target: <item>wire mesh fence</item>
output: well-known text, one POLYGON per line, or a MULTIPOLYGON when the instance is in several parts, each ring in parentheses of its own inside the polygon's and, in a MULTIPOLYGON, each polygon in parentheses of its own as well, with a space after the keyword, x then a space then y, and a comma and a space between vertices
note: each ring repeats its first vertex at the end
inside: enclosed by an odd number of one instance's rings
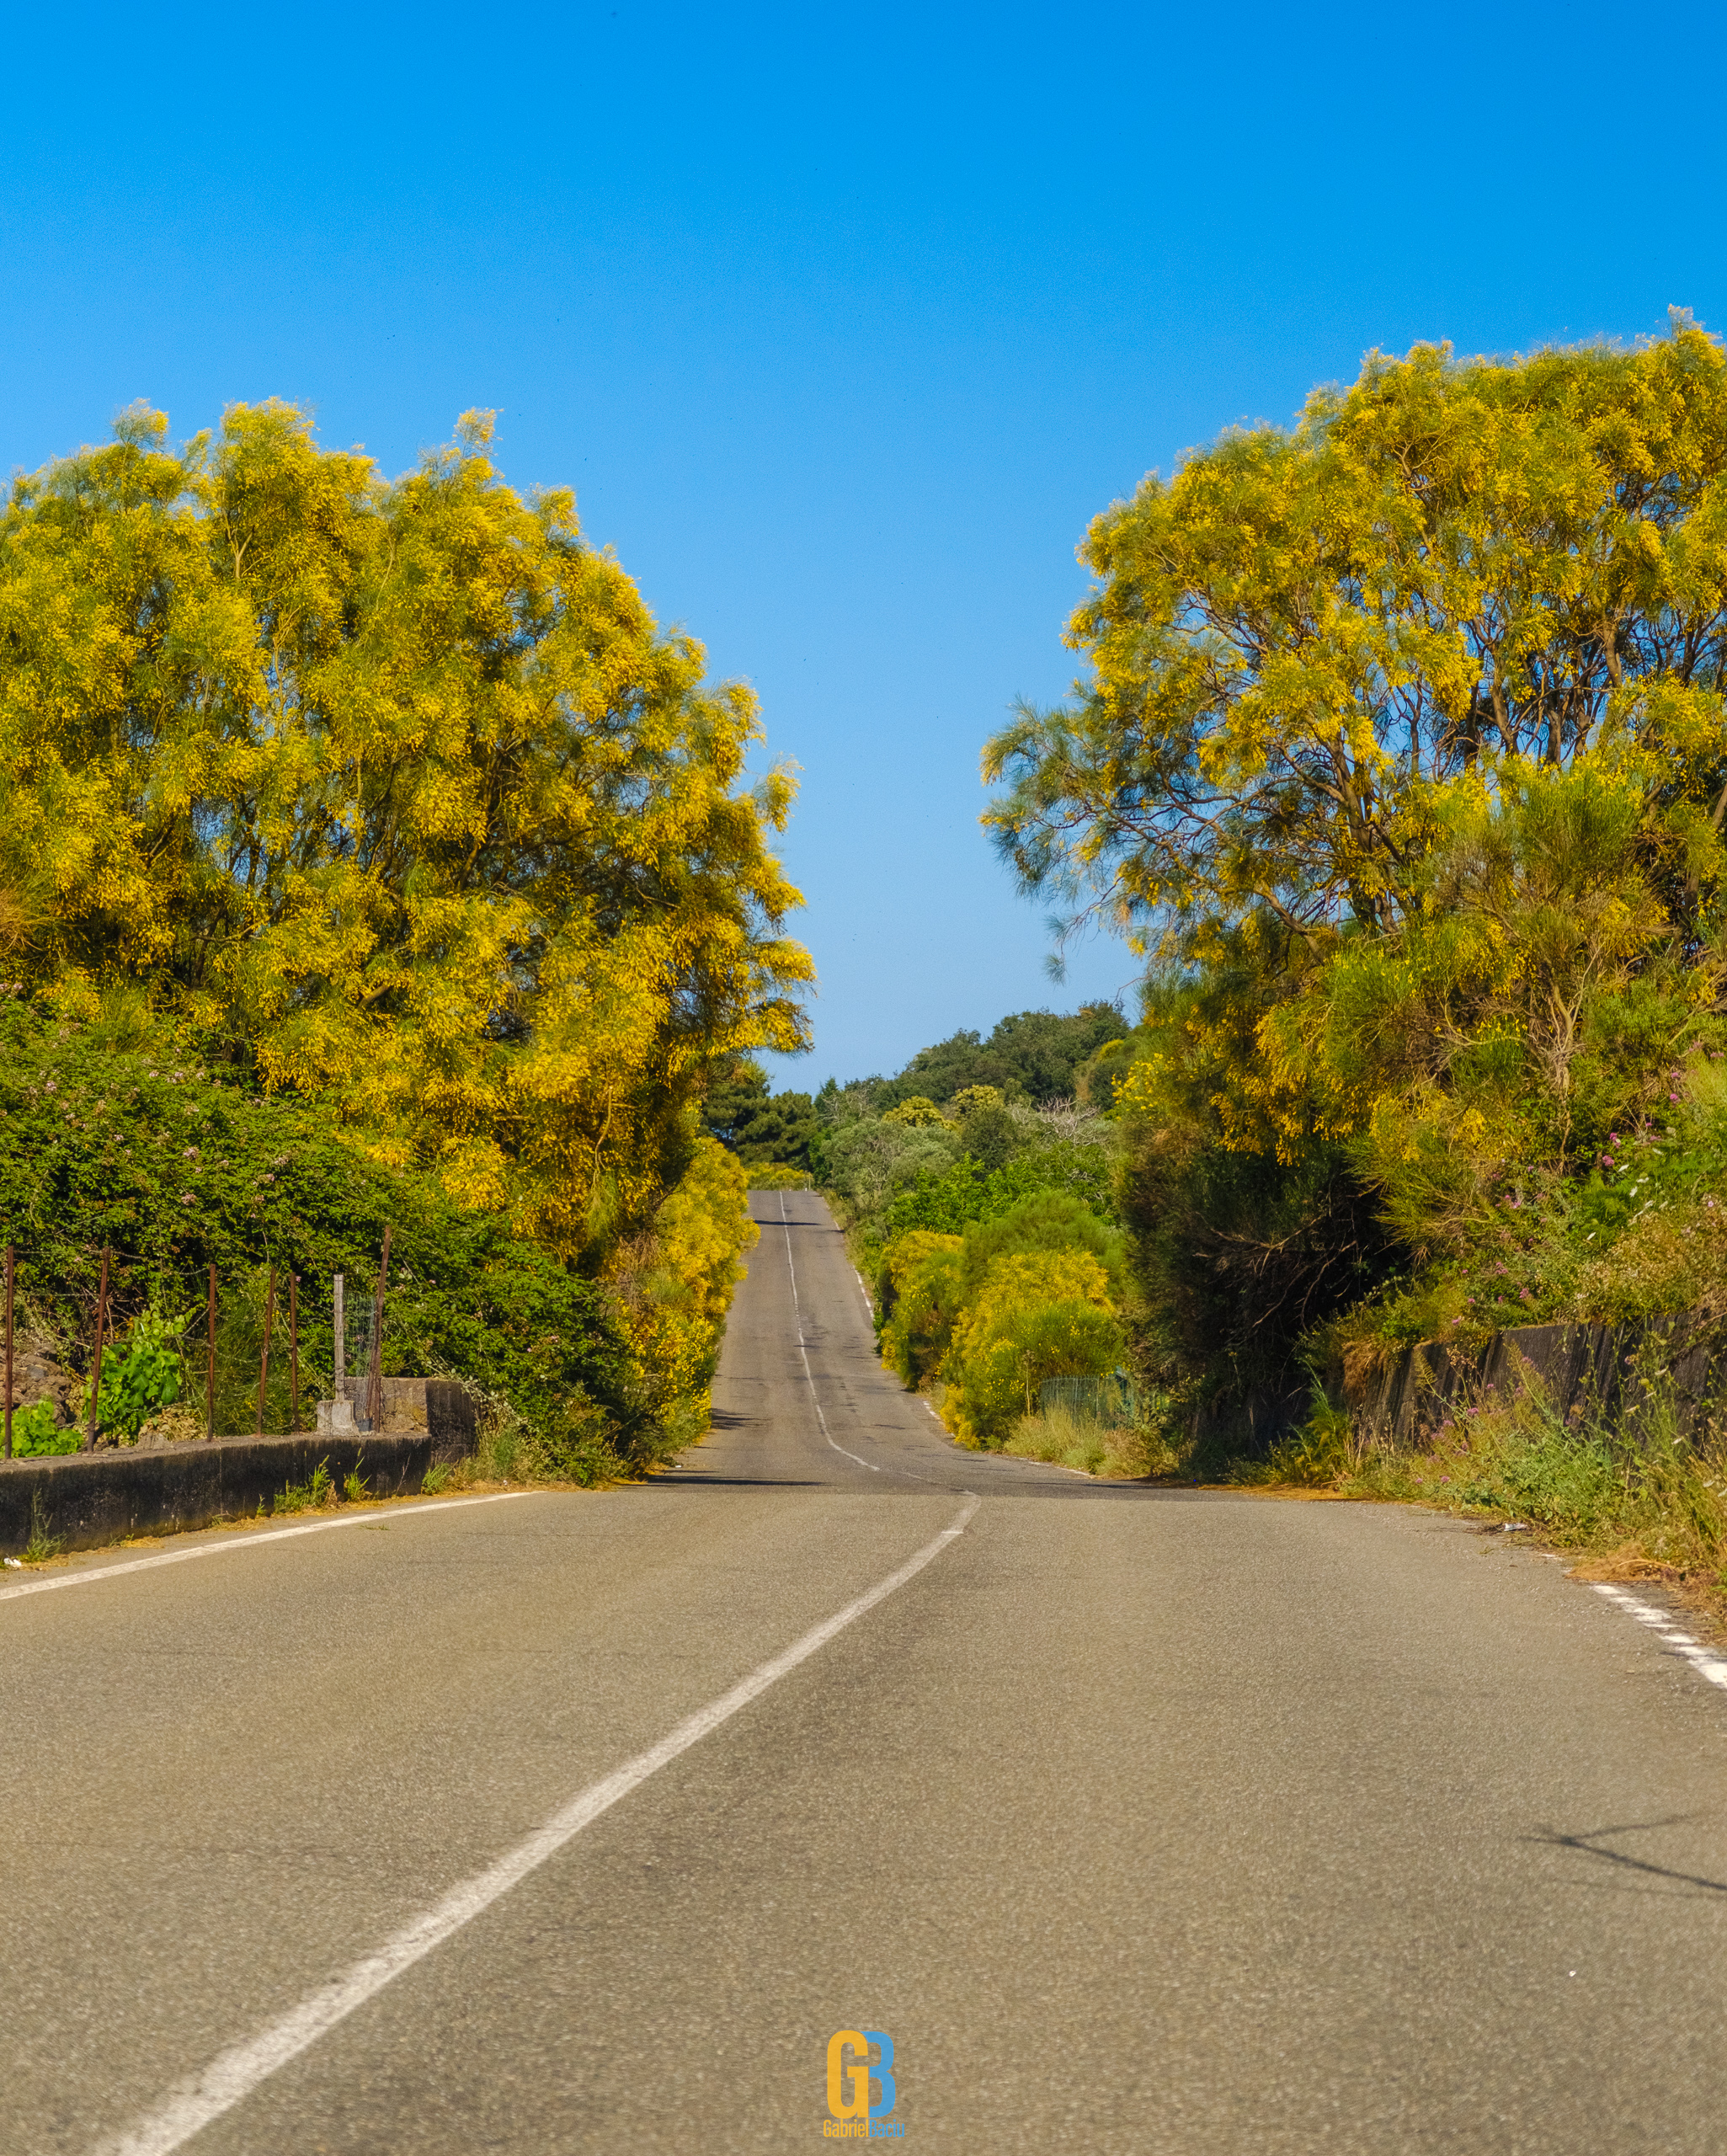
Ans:
POLYGON ((347 1404, 358 1432, 386 1428, 383 1319, 390 1236, 386 1230, 381 1270, 370 1277, 314 1280, 269 1263, 218 1277, 212 1269, 195 1303, 141 1301, 135 1288, 118 1309, 109 1288, 126 1280, 125 1254, 104 1250, 89 1329, 47 1330, 28 1321, 19 1331, 13 1286, 15 1253, 8 1247, 0 1285, 5 1305, 3 1369, 0 1369, 0 1453, 11 1458, 158 1439, 179 1440, 213 1435, 284 1434, 314 1427, 320 1400, 347 1404))
POLYGON ((1062 1375, 1042 1380, 1040 1389, 1040 1406, 1044 1414, 1057 1409, 1086 1418, 1105 1427, 1138 1427, 1150 1403, 1136 1383, 1124 1373, 1119 1371, 1101 1375, 1062 1375))

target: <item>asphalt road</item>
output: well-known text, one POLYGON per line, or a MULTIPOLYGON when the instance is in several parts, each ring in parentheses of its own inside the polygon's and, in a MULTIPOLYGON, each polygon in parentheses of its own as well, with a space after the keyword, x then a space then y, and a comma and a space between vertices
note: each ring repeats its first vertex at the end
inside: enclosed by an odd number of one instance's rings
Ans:
MULTIPOLYGON (((862 1293, 818 1199, 758 1198, 765 1231, 733 1318, 710 1441, 648 1487, 412 1509, 300 1536, 183 1538, 221 1554, 24 1594, 0 1587, 4 1751, 0 1784, 0 2148, 26 2153, 188 2146, 205 2153, 797 2150, 821 2142, 828 2038, 841 2027, 888 2033, 906 2141, 939 2152, 1712 2152, 1727 2144, 1727 1700, 1649 1628, 1537 1555, 1409 1510, 1108 1486, 955 1449, 874 1363, 862 1293), (806 1636, 922 1556, 921 1566, 814 1646, 806 1636), (605 1778, 650 1754, 624 1794, 605 1778)), ((111 1553, 45 1577, 108 1572, 111 1553)))

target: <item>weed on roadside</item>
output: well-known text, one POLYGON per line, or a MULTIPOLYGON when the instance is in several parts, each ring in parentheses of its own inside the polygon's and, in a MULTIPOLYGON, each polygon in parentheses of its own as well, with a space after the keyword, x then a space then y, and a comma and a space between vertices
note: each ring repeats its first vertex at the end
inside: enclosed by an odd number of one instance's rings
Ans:
POLYGON ((61 1555, 65 1548, 65 1538, 48 1534, 40 1490, 32 1492, 31 1534, 22 1554, 24 1563, 34 1564, 47 1562, 61 1555))
POLYGON ((346 1502, 361 1503, 370 1502, 373 1494, 363 1475, 364 1457, 363 1451, 356 1457, 355 1465, 344 1479, 343 1485, 343 1492, 346 1502))
POLYGON ((451 1481, 451 1469, 448 1465, 434 1464, 426 1470, 421 1486, 422 1493, 429 1496, 438 1494, 449 1487, 451 1481))
POLYGON ((1061 1405, 1021 1419, 1002 1449, 1010 1455, 1046 1461, 1102 1477, 1133 1479, 1169 1471, 1174 1459, 1155 1432, 1143 1428, 1106 1424, 1084 1412, 1061 1405))
POLYGON ((1293 1486, 1309 1488, 1336 1487, 1361 1473, 1367 1456, 1355 1433, 1348 1412, 1331 1406, 1322 1393, 1316 1391, 1313 1411, 1306 1422, 1273 1443, 1264 1461, 1237 1461, 1231 1465, 1228 1480, 1249 1486, 1293 1486))
POLYGON ((1526 1524, 1554 1545, 1583 1554, 1590 1566, 1629 1577, 1661 1573, 1700 1589, 1719 1603, 1727 1590, 1727 1434, 1717 1421, 1688 1432, 1670 1389, 1653 1388, 1620 1423, 1578 1410, 1561 1417, 1538 1382, 1508 1396, 1489 1392, 1475 1401, 1456 1405, 1421 1445, 1401 1449, 1361 1435, 1346 1412, 1319 1402, 1307 1424, 1273 1445, 1265 1462, 1237 1464, 1230 1479, 1251 1485, 1324 1488, 1348 1497, 1414 1502, 1476 1518, 1501 1517, 1526 1524))
POLYGON ((294 1513, 324 1507, 335 1502, 333 1482, 327 1459, 319 1463, 306 1482, 302 1485, 287 1485, 275 1500, 272 1509, 274 1514, 294 1513))

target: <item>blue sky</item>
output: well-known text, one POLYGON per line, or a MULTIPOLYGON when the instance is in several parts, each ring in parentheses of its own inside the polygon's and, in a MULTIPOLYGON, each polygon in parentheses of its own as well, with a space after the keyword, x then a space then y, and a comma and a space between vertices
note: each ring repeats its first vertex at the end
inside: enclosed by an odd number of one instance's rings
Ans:
POLYGON ((802 766, 802 796, 783 852, 810 903, 798 926, 821 969, 815 1053, 779 1074, 798 1086, 898 1065, 919 1044, 1014 1010, 1127 991, 1133 963, 1108 942, 1082 949, 1053 989, 1040 910, 1016 899, 978 829, 978 748, 1016 694, 1055 698, 1074 671, 1060 632, 1085 583, 1073 552, 1091 515, 1232 421, 1291 419, 1314 382, 1351 377, 1365 350, 1445 338, 1471 352, 1660 329, 1672 304, 1723 328, 1724 158, 1714 93, 1727 40, 1719 9, 1559 8, 610 8, 40 10, 10 21, 8 116, 0 140, 4 460, 26 468, 104 434, 118 410, 143 395, 189 435, 232 402, 280 394, 315 406, 322 437, 402 469, 472 405, 498 409, 498 462, 517 484, 573 483, 589 536, 614 546, 659 616, 702 638, 716 675, 748 677, 761 694, 772 752, 802 766))

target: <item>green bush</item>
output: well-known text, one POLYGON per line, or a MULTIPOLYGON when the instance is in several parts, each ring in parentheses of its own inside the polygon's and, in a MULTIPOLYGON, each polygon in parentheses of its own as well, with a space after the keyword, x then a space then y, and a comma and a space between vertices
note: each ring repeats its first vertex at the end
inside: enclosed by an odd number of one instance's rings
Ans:
MULTIPOLYGON (((99 1429, 109 1435, 134 1439, 145 1422, 160 1408, 178 1401, 183 1389, 184 1370, 179 1341, 195 1315, 190 1310, 178 1319, 168 1319, 154 1310, 147 1310, 136 1316, 125 1341, 104 1349, 97 1420, 99 1429)), ((88 1412, 88 1382, 77 1397, 74 1419, 83 1423, 88 1412)))
POLYGON ((991 1219, 968 1224, 959 1240, 917 1227, 903 1231, 885 1251, 877 1281, 883 1358, 908 1385, 926 1384, 942 1367, 956 1331, 997 1261, 1010 1256, 1063 1251, 1085 1251, 1104 1264, 1113 1296, 1122 1294, 1126 1277, 1123 1238, 1071 1192, 1058 1188, 1037 1188, 991 1219))
MULTIPOLYGON (((175 1053, 173 1034, 157 1027, 150 1052, 106 1045, 110 1034, 61 1023, 30 1005, 0 1001, 0 1232, 17 1246, 19 1293, 63 1339, 88 1340, 104 1244, 112 1247, 111 1310, 126 1328, 147 1310, 204 1310, 207 1266, 216 1266, 219 1287, 218 1424, 253 1427, 267 1266, 278 1267, 278 1299, 264 1427, 281 1430, 287 1422, 286 1274, 299 1273, 303 1389, 332 1372, 331 1275, 345 1273, 351 1311, 372 1291, 386 1225, 393 1230, 383 1360, 387 1375, 461 1375, 509 1404, 532 1428, 559 1426, 574 1401, 603 1410, 616 1453, 626 1460, 658 1452, 663 1432, 637 1389, 632 1364, 601 1285, 573 1272, 541 1246, 512 1235, 502 1216, 460 1208, 428 1171, 381 1166, 317 1103, 263 1096, 219 1081, 175 1053)), ((202 1391, 202 1347, 193 1348, 190 1390, 202 1391)))
POLYGON ((1079 1197, 1064 1187, 1041 1187, 1020 1199, 1008 1210, 967 1226, 963 1236, 962 1279, 967 1295, 976 1292, 995 1259, 1007 1254, 1067 1249, 1086 1250, 1101 1260, 1109 1275, 1112 1294, 1120 1296, 1127 1284, 1123 1237, 1079 1197))
POLYGON ((962 1282, 963 1251, 954 1239, 913 1230, 890 1247, 878 1274, 877 1303, 884 1319, 880 1332, 883 1358, 906 1385, 916 1390, 937 1375, 965 1299, 962 1282))
POLYGON ((962 1371, 967 1435, 985 1446, 1002 1445, 1016 1423, 1037 1412, 1042 1383, 1053 1374, 1104 1374, 1118 1364, 1124 1347, 1120 1326, 1110 1313, 1080 1298, 1072 1297, 1021 1305, 1005 1314, 995 1335, 966 1358, 962 1371))
POLYGON ((1114 1157, 1102 1144, 1066 1143, 1050 1145, 1015 1159, 990 1171, 969 1155, 941 1173, 923 1172, 887 1206, 883 1232, 889 1238, 914 1228, 957 1234, 971 1224, 992 1220, 1009 1213, 1037 1192, 1066 1192, 1106 1221, 1116 1219, 1114 1157))
POLYGON ((40 1401, 13 1412, 13 1449, 14 1457, 39 1457, 62 1455, 77 1450, 83 1433, 77 1428, 56 1428, 52 1408, 45 1401, 40 1401))

